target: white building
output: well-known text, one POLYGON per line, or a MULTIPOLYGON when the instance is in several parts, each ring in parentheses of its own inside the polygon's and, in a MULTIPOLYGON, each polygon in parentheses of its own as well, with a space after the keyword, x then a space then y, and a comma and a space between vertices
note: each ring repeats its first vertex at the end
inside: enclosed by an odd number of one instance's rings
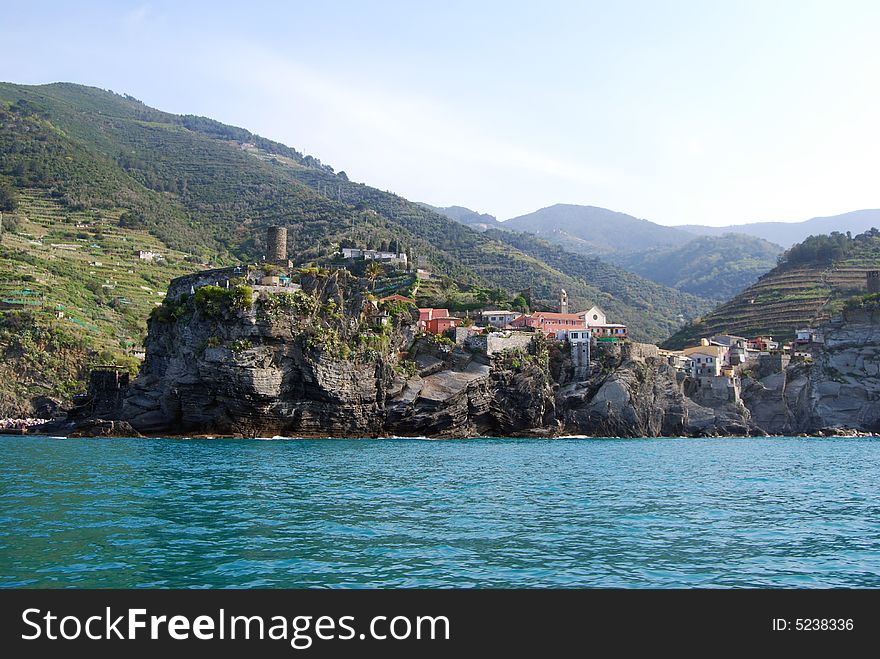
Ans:
POLYGON ((352 258, 362 258, 366 260, 388 261, 395 265, 406 266, 408 262, 408 258, 405 252, 393 252, 354 248, 341 248, 343 258, 347 259, 352 258))
POLYGON ((134 253, 139 259, 149 261, 154 261, 162 258, 161 253, 147 250, 138 250, 134 253))
POLYGON ((691 359, 691 373, 692 377, 717 377, 721 375, 722 367, 728 365, 729 348, 722 346, 702 345, 689 348, 685 348, 682 352, 685 356, 691 359))
POLYGON ((587 327, 596 326, 602 326, 607 325, 607 317, 604 311, 597 306, 593 306, 591 309, 576 314, 583 319, 587 327))
POLYGON ((483 323, 496 327, 502 328, 506 326, 521 314, 520 313, 507 310, 487 310, 481 312, 481 318, 483 323))

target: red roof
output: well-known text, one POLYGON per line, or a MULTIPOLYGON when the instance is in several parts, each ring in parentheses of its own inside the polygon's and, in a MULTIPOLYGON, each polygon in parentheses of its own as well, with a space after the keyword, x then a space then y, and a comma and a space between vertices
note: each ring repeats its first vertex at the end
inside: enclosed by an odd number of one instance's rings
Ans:
POLYGON ((401 301, 410 303, 415 304, 415 300, 414 299, 397 294, 392 295, 380 298, 379 302, 394 301, 401 301))
POLYGON ((450 317, 448 309, 419 308, 419 321, 426 321, 438 318, 446 318, 450 317))

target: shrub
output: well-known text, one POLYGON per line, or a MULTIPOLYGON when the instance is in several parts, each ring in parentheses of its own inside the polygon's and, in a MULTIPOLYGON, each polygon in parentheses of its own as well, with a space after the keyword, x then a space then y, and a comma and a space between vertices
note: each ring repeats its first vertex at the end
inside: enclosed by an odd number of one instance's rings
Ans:
POLYGON ((216 286, 203 286, 196 291, 194 298, 195 305, 204 316, 211 318, 216 318, 227 311, 240 312, 249 310, 253 302, 253 290, 247 286, 238 286, 228 289, 216 286))
POLYGON ((230 349, 234 354, 238 354, 247 350, 251 349, 253 346, 250 340, 246 339, 238 339, 231 344, 230 349))

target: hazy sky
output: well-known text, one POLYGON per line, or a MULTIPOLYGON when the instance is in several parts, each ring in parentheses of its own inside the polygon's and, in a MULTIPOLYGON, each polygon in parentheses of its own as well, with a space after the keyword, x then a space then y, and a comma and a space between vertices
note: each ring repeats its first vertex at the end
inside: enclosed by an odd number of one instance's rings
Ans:
POLYGON ((559 202, 602 206, 666 224, 692 223, 721 224, 769 220, 794 220, 880 206, 880 1, 778 1, 610 2, 430 2, 186 2, 29 2, 5 3, 0 31, 0 79, 22 83, 77 82, 128 93, 161 110, 209 116, 294 146, 360 181, 435 205, 463 205, 504 219, 559 202))

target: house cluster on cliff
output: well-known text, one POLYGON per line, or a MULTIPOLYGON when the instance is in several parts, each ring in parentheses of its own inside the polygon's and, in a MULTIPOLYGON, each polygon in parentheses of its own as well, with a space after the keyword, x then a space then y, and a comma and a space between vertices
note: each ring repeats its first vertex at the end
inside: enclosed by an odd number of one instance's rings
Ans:
MULTIPOLYGON (((563 289, 560 295, 559 312, 539 311, 525 313, 500 309, 489 309, 479 312, 475 328, 489 331, 496 329, 539 331, 549 338, 559 340, 575 339, 582 340, 586 334, 596 342, 619 342, 628 338, 626 325, 609 323, 605 312, 597 306, 585 311, 569 313, 567 292, 563 289)), ((426 322, 421 327, 427 331, 434 331, 428 328, 427 322, 432 318, 446 318, 452 323, 451 328, 460 325, 465 319, 452 317, 446 309, 420 308, 420 318, 426 322)), ((441 333, 450 327, 446 326, 436 333, 441 333)))

